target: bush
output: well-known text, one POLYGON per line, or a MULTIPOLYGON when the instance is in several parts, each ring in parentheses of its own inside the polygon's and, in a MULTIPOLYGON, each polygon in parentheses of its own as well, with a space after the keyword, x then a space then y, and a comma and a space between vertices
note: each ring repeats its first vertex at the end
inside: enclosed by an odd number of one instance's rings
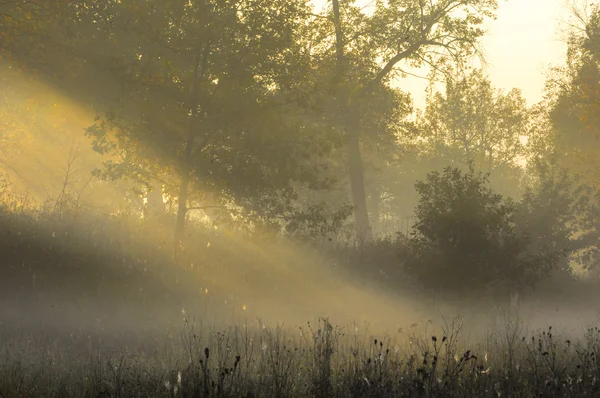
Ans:
POLYGON ((511 289, 523 289, 529 287, 547 275, 558 263, 559 257, 554 250, 541 250, 534 253, 530 248, 532 240, 526 229, 518 229, 515 216, 520 208, 520 204, 493 192, 488 186, 489 182, 487 176, 471 171, 464 173, 458 169, 448 167, 441 173, 435 172, 428 174, 426 180, 416 183, 416 189, 420 198, 415 214, 417 220, 402 252, 406 271, 426 287, 442 291, 468 292, 479 294, 492 287, 497 291, 505 292, 511 289))

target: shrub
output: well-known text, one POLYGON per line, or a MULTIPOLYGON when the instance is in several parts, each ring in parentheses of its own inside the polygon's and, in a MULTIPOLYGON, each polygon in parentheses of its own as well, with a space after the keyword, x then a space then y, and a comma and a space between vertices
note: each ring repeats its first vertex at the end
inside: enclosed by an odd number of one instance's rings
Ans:
POLYGON ((515 215, 521 206, 512 200, 495 193, 488 187, 489 181, 486 175, 471 170, 465 173, 455 168, 448 167, 442 173, 431 172, 424 181, 417 182, 416 187, 420 199, 415 212, 416 222, 408 238, 408 243, 402 254, 406 271, 426 287, 442 291, 446 290, 478 294, 492 287, 505 291, 509 289, 521 289, 531 286, 544 277, 556 266, 559 256, 552 250, 530 251, 531 238, 526 230, 518 230, 515 215))

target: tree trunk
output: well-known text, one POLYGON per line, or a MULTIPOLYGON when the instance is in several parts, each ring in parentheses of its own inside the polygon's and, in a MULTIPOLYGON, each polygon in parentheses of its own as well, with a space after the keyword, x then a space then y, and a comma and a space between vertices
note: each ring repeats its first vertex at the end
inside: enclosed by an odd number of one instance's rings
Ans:
POLYGON ((359 143, 360 128, 359 124, 360 120, 354 109, 347 111, 347 98, 339 91, 339 86, 345 76, 344 38, 341 21, 339 0, 332 0, 333 22, 334 22, 336 39, 336 69, 334 83, 335 91, 338 97, 338 114, 344 115, 346 120, 346 137, 348 141, 349 169, 349 173, 354 211, 357 240, 361 248, 363 244, 372 241, 369 225, 369 221, 366 203, 366 197, 364 181, 364 168, 360 152, 359 143))
MULTIPOLYGON (((178 199, 178 206, 176 223, 173 246, 173 256, 175 259, 182 249, 182 245, 185 228, 185 221, 187 213, 187 201, 190 178, 190 174, 189 167, 186 167, 186 171, 182 173, 178 199)), ((186 149, 192 146, 190 145, 186 145, 186 149)))
POLYGON ((176 223, 173 246, 173 258, 177 259, 178 255, 182 249, 183 240, 185 229, 185 222, 188 210, 187 203, 191 173, 191 169, 190 164, 192 155, 194 136, 193 130, 195 117, 197 113, 195 106, 191 113, 190 121, 186 142, 182 169, 178 199, 178 206, 176 223))
POLYGON ((173 245, 173 258, 177 260, 178 255, 182 249, 182 245, 185 229, 185 222, 188 210, 187 203, 189 189, 189 185, 191 178, 191 163, 192 159, 194 142, 196 134, 198 110, 199 104, 199 89, 200 79, 206 71, 208 58, 210 51, 210 40, 204 46, 203 50, 198 56, 195 66, 191 92, 190 116, 181 171, 181 178, 178 201, 178 208, 173 245))
POLYGON ((381 233, 380 211, 381 203, 381 197, 380 188, 378 184, 373 184, 370 190, 370 195, 371 199, 369 205, 371 216, 370 222, 371 228, 371 233, 381 233))
POLYGON ((369 223, 369 219, 366 202, 366 197, 364 177, 364 168, 361 156, 359 142, 359 133, 358 126, 350 126, 347 132, 348 146, 349 172, 352 196, 354 208, 355 225, 358 243, 362 247, 364 244, 372 241, 372 236, 369 223))

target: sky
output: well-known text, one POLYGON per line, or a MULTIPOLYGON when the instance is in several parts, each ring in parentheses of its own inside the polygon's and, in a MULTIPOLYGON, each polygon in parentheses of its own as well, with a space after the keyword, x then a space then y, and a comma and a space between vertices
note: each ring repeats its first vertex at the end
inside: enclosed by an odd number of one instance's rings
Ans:
MULTIPOLYGON (((496 20, 487 22, 484 28, 488 31, 482 40, 482 44, 487 62, 486 71, 496 87, 507 91, 513 88, 520 88, 530 106, 542 99, 546 72, 551 65, 557 66, 563 63, 566 56, 566 45, 563 32, 570 15, 568 8, 568 0, 499 0, 499 7, 496 20)), ((397 82, 398 87, 412 94, 416 106, 422 108, 425 102, 425 91, 427 81, 410 76, 397 82)), ((314 0, 316 7, 324 5, 327 0, 314 0)), ((361 0, 357 2, 367 4, 374 0, 361 0)), ((585 0, 570 0, 580 2, 585 0)))
POLYGON ((564 40, 564 29, 570 15, 565 0, 509 0, 500 2, 497 19, 487 24, 487 33, 482 42, 488 62, 487 70, 493 83, 499 88, 508 90, 514 87, 521 89, 529 104, 535 103, 542 98, 545 78, 549 66, 563 64, 566 56, 566 44, 564 40))

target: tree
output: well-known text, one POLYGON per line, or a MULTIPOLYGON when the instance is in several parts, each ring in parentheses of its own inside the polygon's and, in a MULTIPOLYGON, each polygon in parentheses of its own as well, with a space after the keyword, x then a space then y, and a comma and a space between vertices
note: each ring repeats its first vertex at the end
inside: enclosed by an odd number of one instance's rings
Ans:
POLYGON ((385 85, 395 76, 403 73, 399 66, 402 62, 415 68, 428 64, 435 71, 443 70, 452 63, 461 67, 466 59, 477 52, 477 41, 484 34, 480 26, 485 17, 492 17, 497 5, 496 0, 458 0, 420 1, 400 0, 377 2, 372 15, 365 15, 353 2, 342 3, 338 0, 332 0, 331 17, 335 44, 334 91, 338 99, 337 111, 332 115, 334 120, 340 121, 346 133, 349 163, 349 173, 358 239, 362 241, 370 239, 369 222, 367 211, 363 164, 360 151, 360 136, 364 126, 361 119, 363 107, 385 85))
POLYGON ((82 2, 78 1, 57 0, 50 2, 41 2, 33 0, 5 0, 0 2, 0 19, 3 28, 0 34, 0 60, 7 60, 11 62, 13 67, 26 68, 37 73, 44 72, 46 78, 57 77, 57 73, 60 68, 55 68, 56 64, 61 62, 64 64, 68 62, 68 46, 74 42, 73 31, 67 30, 63 18, 71 19, 71 11, 76 8, 82 2))
POLYGON ((155 165, 179 176, 177 227, 175 231, 175 252, 181 243, 186 215, 191 208, 202 208, 202 204, 190 205, 190 192, 217 192, 222 203, 241 205, 244 209, 267 213, 284 210, 285 202, 273 192, 294 197, 293 190, 288 189, 290 180, 301 181, 316 190, 328 184, 319 178, 318 171, 324 165, 315 163, 315 159, 326 154, 331 144, 326 135, 328 131, 318 119, 307 115, 303 97, 307 74, 313 73, 301 34, 302 25, 296 22, 305 20, 309 10, 304 1, 262 0, 241 1, 167 2, 135 2, 103 4, 83 10, 81 16, 88 28, 93 27, 90 43, 97 44, 117 66, 124 89, 118 102, 88 130, 98 151, 113 154, 115 158, 107 161, 104 175, 113 178, 127 177, 142 180, 150 178, 155 165))
POLYGON ((580 10, 572 10, 582 26, 571 31, 567 43, 568 47, 566 65, 555 69, 547 83, 547 94, 546 105, 550 110, 548 114, 549 128, 545 133, 548 138, 546 148, 552 151, 554 156, 558 156, 561 163, 574 171, 583 175, 588 183, 598 187, 598 171, 600 167, 600 143, 599 139, 600 113, 600 8, 592 5, 588 16, 580 10))
MULTIPOLYGON (((548 198, 533 195, 520 204, 495 193, 488 186, 487 176, 471 171, 464 173, 456 168, 447 167, 442 173, 433 172, 428 175, 426 180, 417 183, 416 188, 420 198, 415 214, 416 222, 407 243, 404 258, 406 270, 427 287, 473 295, 482 294, 492 287, 508 293, 514 290, 519 291, 530 287, 541 280, 557 267, 562 256, 568 255, 564 246, 557 248, 556 240, 537 238, 537 229, 530 229, 528 223, 519 224, 518 214, 532 217, 543 216, 529 205, 537 200, 542 202, 548 198)), ((559 222, 556 226, 564 230, 565 226, 559 222)))
POLYGON ((573 176, 568 169, 562 168, 556 160, 538 159, 531 168, 535 170, 532 183, 526 190, 520 202, 515 216, 517 229, 530 237, 530 251, 534 253, 541 252, 552 252, 559 258, 554 270, 570 273, 572 262, 584 269, 592 269, 598 265, 599 251, 600 213, 597 206, 600 192, 595 188, 584 183, 581 178, 573 176))
POLYGON ((424 154, 434 162, 432 169, 449 165, 466 168, 470 163, 479 171, 488 172, 495 183, 508 187, 518 187, 522 167, 521 162, 525 159, 526 149, 524 142, 528 132, 529 111, 519 89, 514 89, 506 93, 495 89, 488 78, 479 70, 475 70, 459 80, 447 82, 445 94, 437 93, 429 100, 425 111, 418 121, 418 128, 424 141, 421 147, 424 154))
POLYGON ((296 180, 316 191, 331 186, 331 179, 323 179, 323 169, 328 167, 327 154, 342 144, 346 147, 358 239, 370 237, 361 151, 374 151, 380 138, 390 147, 398 119, 407 114, 407 97, 388 87, 402 63, 417 66, 428 64, 439 72, 475 53, 483 19, 493 16, 496 0, 379 1, 372 15, 363 14, 355 4, 333 1, 332 13, 313 15, 307 0, 155 1, 100 2, 89 0, 49 3, 39 9, 22 0, 14 13, 20 17, 17 32, 30 15, 41 16, 42 8, 52 12, 57 34, 50 36, 51 26, 41 17, 28 24, 28 35, 12 35, 4 46, 20 56, 20 64, 37 67, 78 98, 94 97, 93 103, 101 105, 100 119, 88 131, 98 151, 111 156, 102 175, 114 178, 127 177, 140 182, 177 176, 180 183, 168 187, 168 196, 177 197, 179 208, 174 247, 179 246, 188 209, 203 207, 202 192, 219 192, 217 206, 239 206, 256 219, 292 214, 288 203, 299 200, 288 182, 296 180), (370 132, 368 141, 359 139, 365 130, 370 132))

